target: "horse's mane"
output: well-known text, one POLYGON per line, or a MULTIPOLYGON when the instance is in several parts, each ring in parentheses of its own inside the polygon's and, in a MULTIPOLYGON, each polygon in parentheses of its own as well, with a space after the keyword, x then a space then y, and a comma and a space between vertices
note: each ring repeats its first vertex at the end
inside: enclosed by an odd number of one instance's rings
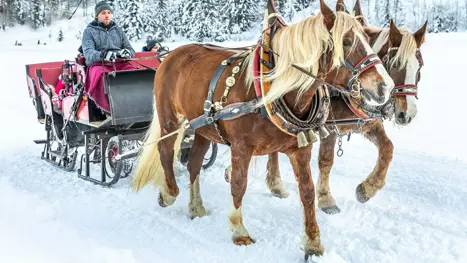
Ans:
MULTIPOLYGON (((405 68, 408 62, 412 57, 416 55, 417 48, 417 44, 414 36, 410 33, 408 29, 404 27, 399 28, 399 30, 403 36, 401 44, 395 56, 390 60, 390 66, 398 65, 398 69, 401 70, 405 68)), ((377 54, 381 49, 387 42, 389 38, 389 34, 390 30, 389 28, 380 28, 380 33, 374 44, 372 48, 377 54)))
MULTIPOLYGON (((263 98, 263 103, 267 104, 279 98, 285 94, 299 88, 298 97, 311 87, 315 79, 304 74, 291 66, 294 63, 304 68, 316 76, 319 69, 321 56, 326 52, 332 50, 333 54, 331 63, 333 68, 339 67, 344 62, 343 37, 351 30, 355 30, 354 47, 356 43, 357 35, 363 32, 363 27, 352 17, 348 14, 343 12, 337 12, 335 22, 330 35, 323 21, 324 17, 321 13, 315 16, 309 17, 297 23, 278 29, 272 40, 272 49, 279 56, 275 55, 275 67, 270 74, 263 76, 265 81, 270 81, 274 80, 269 91, 263 98)), ((247 71, 245 82, 246 86, 250 87, 253 81, 252 70, 252 66, 253 51, 246 60, 244 65, 247 71)))

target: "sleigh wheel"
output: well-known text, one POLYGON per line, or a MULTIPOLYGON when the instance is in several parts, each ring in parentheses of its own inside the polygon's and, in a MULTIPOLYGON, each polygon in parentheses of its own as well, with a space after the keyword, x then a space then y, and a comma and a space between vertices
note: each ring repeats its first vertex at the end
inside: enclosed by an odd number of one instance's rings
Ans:
MULTIPOLYGON (((211 145, 211 149, 206 154, 203 161, 202 169, 207 169, 213 165, 217 157, 218 147, 217 143, 212 142, 211 145)), ((179 160, 182 165, 187 165, 188 160, 191 147, 189 148, 183 148, 180 153, 179 160)))
POLYGON ((114 136, 107 142, 105 154, 106 162, 106 173, 107 177, 112 178, 117 175, 120 178, 125 178, 129 176, 133 168, 133 162, 130 160, 123 160, 117 161, 115 157, 119 154, 123 154, 123 143, 118 136, 114 136))

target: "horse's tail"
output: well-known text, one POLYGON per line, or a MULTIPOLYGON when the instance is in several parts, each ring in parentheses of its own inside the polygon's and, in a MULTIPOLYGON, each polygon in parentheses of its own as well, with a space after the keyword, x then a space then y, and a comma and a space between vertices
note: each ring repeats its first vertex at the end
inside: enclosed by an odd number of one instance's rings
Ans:
POLYGON ((139 156, 139 159, 135 174, 133 178, 133 182, 132 186, 134 191, 139 191, 154 178, 154 185, 164 185, 162 180, 165 180, 165 178, 158 148, 158 142, 176 134, 177 132, 177 138, 174 147, 174 158, 177 156, 180 149, 180 145, 187 127, 186 122, 181 122, 180 128, 170 134, 161 137, 161 129, 160 124, 156 110, 155 105, 154 106, 153 120, 144 138, 142 149, 139 156))

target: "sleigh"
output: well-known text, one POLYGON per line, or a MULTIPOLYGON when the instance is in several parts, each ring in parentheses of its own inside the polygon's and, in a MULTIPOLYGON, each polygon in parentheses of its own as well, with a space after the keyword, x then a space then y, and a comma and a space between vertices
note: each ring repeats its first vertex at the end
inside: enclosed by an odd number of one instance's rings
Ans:
MULTIPOLYGON (((34 140, 35 144, 44 144, 41 158, 66 171, 74 171, 77 161, 79 161, 77 172, 79 178, 104 186, 109 186, 130 175, 136 154, 120 157, 127 152, 133 152, 141 146, 140 142, 151 122, 153 117, 153 87, 155 72, 161 63, 161 59, 156 52, 136 52, 136 57, 129 62, 137 68, 133 70, 115 71, 103 74, 104 84, 104 91, 108 98, 110 106, 110 113, 104 112, 84 91, 84 85, 86 81, 86 70, 85 59, 82 55, 77 57, 72 61, 56 61, 26 65, 26 77, 29 95, 36 110, 36 117, 39 123, 43 124, 46 132, 44 139, 34 140), (100 164, 100 176, 96 178, 91 176, 91 164, 100 164), (66 87, 57 94, 54 89, 59 80, 60 76, 66 87), (84 153, 78 158, 80 148, 84 148, 84 153)), ((183 153, 180 157, 181 163, 186 163, 186 157, 191 147, 190 139, 193 135, 193 130, 186 133, 187 138, 182 144, 183 153)), ((213 145, 213 153, 205 165, 206 169, 213 164, 217 153, 217 145, 213 145)))

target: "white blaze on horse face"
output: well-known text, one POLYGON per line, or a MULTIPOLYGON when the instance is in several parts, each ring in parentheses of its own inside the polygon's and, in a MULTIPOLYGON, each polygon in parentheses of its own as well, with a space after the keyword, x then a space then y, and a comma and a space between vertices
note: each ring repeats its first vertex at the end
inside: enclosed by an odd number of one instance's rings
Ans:
MULTIPOLYGON (((371 95, 371 99, 365 102, 369 103, 368 104, 377 106, 385 104, 389 100, 392 91, 395 85, 394 82, 382 64, 378 64, 374 66, 376 70, 383 80, 385 84, 380 88, 383 90, 379 90, 380 86, 375 79, 366 79, 361 81, 363 87, 372 87, 372 90, 367 90, 371 95), (382 99, 380 94, 384 96, 382 99)), ((365 40, 362 34, 356 33, 362 44, 364 45, 367 55, 375 54, 374 50, 371 47, 365 40)))
MULTIPOLYGON (((418 72, 420 66, 418 60, 414 55, 408 62, 406 68, 406 73, 405 84, 411 84, 415 85, 416 83, 417 72, 418 72)), ((405 116, 406 116, 406 121, 415 117, 417 113, 417 109, 416 100, 415 96, 411 95, 407 95, 406 98, 407 104, 407 108, 405 116)))

